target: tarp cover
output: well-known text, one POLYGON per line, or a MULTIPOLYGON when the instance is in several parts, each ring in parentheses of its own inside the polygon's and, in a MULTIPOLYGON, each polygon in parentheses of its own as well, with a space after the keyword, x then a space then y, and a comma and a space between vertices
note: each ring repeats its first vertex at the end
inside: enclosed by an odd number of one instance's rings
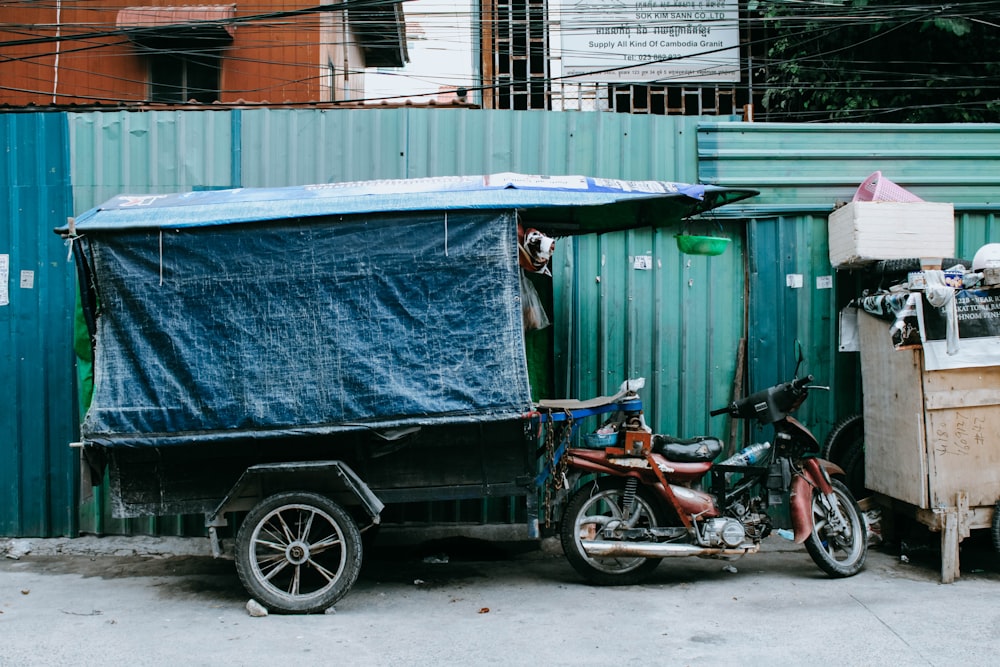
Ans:
POLYGON ((82 233, 102 229, 147 228, 170 228, 240 224, 281 218, 368 213, 386 211, 468 210, 472 209, 519 210, 523 219, 539 229, 555 235, 613 231, 644 226, 671 225, 678 220, 753 196, 757 191, 708 185, 653 181, 632 181, 575 176, 542 176, 506 173, 483 176, 464 176, 336 183, 276 188, 255 188, 164 194, 120 195, 76 218, 75 229, 82 233))
POLYGON ((522 333, 515 213, 493 211, 454 211, 272 221, 249 225, 110 231, 94 230, 81 240, 97 286, 101 315, 97 318, 94 397, 82 428, 84 442, 112 446, 145 446, 236 438, 333 433, 341 430, 481 421, 519 417, 531 407, 522 333))

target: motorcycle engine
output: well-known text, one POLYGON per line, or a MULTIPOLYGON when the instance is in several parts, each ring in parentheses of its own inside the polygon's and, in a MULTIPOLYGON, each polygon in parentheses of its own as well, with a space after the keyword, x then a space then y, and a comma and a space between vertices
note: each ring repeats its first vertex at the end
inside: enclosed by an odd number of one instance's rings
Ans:
POLYGON ((746 499, 748 506, 738 502, 733 504, 728 514, 740 523, 744 529, 747 537, 755 542, 759 542, 771 532, 771 521, 766 509, 767 505, 758 495, 746 499))
POLYGON ((738 547, 743 544, 746 536, 743 524, 736 519, 723 517, 711 519, 704 524, 703 538, 707 546, 718 547, 726 546, 732 548, 738 547))

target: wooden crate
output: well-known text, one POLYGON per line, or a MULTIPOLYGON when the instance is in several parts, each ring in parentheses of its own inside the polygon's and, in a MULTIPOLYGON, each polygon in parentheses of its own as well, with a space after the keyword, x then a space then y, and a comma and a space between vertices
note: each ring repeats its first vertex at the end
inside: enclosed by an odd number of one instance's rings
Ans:
POLYGON ((863 313, 859 317, 864 400, 866 486, 897 508, 909 508, 917 519, 942 535, 942 581, 951 581, 958 577, 958 544, 972 529, 989 528, 994 508, 1000 496, 1000 366, 926 371, 920 349, 894 350, 890 337, 888 323, 863 313))

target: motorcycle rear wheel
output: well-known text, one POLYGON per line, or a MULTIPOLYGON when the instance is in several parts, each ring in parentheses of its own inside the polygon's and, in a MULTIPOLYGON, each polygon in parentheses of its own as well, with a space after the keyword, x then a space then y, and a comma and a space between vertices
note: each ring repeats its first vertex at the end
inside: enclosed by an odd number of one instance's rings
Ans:
MULTIPOLYGON (((604 477, 587 484, 578 490, 571 498, 563 515, 560 531, 564 554, 574 569, 590 583, 606 586, 636 584, 646 578, 660 564, 661 558, 627 557, 600 558, 588 556, 584 549, 584 542, 598 539, 598 535, 604 528, 623 517, 623 496, 625 492, 625 480, 611 477, 604 477)), ((657 500, 640 486, 635 495, 632 526, 638 528, 651 528, 661 526, 657 500)))
POLYGON ((867 554, 867 528, 860 508, 846 485, 838 480, 831 480, 833 494, 846 524, 844 530, 835 530, 831 525, 829 514, 824 505, 821 493, 818 489, 813 489, 812 507, 814 528, 805 543, 808 552, 816 564, 831 577, 838 578, 853 576, 861 570, 865 562, 867 554))

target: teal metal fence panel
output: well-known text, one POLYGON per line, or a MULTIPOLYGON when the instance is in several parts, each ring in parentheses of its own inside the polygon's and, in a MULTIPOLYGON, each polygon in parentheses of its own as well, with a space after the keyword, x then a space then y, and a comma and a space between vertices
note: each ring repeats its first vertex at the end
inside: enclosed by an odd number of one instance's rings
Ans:
POLYGON ((79 214, 120 194, 157 194, 187 191, 195 189, 240 187, 239 165, 232 157, 239 144, 238 129, 242 111, 215 111, 102 112, 74 113, 68 115, 74 210, 79 214))
POLYGON ((74 275, 65 244, 51 231, 72 215, 66 116, 59 113, 22 114, 0 113, 0 133, 5 149, 0 161, 0 187, 6 194, 0 206, 0 370, 6 390, 0 421, 0 536, 44 536, 76 534, 78 458, 69 446, 76 433, 72 340, 73 296, 74 275))

